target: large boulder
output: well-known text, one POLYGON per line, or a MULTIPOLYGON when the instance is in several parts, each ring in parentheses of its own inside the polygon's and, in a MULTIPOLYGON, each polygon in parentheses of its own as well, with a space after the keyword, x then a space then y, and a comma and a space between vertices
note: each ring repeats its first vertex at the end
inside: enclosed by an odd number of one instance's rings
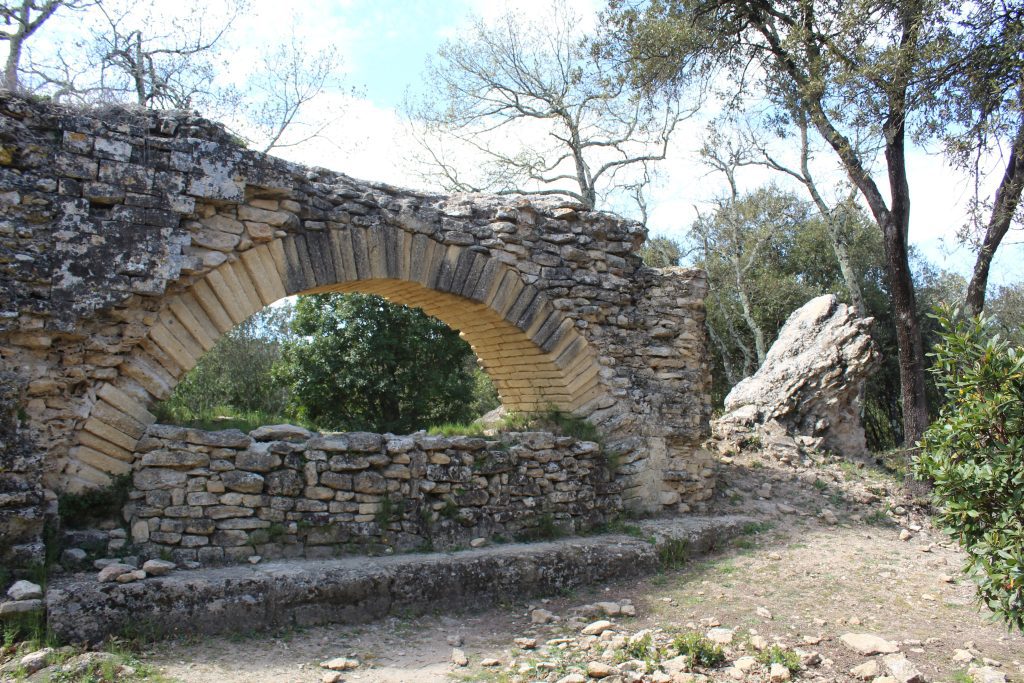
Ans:
POLYGON ((782 426, 789 435, 819 438, 822 447, 842 455, 861 455, 866 453, 865 437, 860 418, 860 397, 865 380, 876 362, 877 353, 868 333, 872 318, 858 318, 853 308, 837 301, 835 295, 824 295, 811 300, 790 316, 757 372, 737 384, 724 399, 725 413, 715 427, 735 428, 776 427, 775 423, 782 426))

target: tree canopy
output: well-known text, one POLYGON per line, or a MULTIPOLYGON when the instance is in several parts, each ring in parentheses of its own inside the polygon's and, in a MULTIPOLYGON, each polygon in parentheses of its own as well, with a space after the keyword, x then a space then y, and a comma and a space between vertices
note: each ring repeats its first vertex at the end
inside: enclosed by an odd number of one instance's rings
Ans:
MULTIPOLYGON (((743 110, 765 104, 761 125, 782 132, 794 130, 793 123, 805 120, 842 168, 868 208, 883 237, 888 278, 896 317, 901 376, 904 431, 909 446, 918 440, 928 422, 923 347, 909 258, 910 193, 907 172, 907 147, 912 137, 954 139, 963 131, 962 121, 1020 120, 1020 102, 1012 94, 1021 70, 1007 71, 1000 90, 1011 95, 987 99, 974 90, 985 69, 994 66, 999 74, 1021 54, 1020 5, 995 1, 966 6, 934 0, 857 0, 846 2, 791 0, 768 3, 740 0, 610 0, 602 55, 618 63, 624 75, 651 92, 671 91, 696 83, 717 92, 728 110, 743 110), (959 120, 947 118, 935 95, 948 88, 975 99, 958 109, 959 120), (1001 29, 992 32, 980 19, 987 12, 1001 29), (958 70, 967 69, 976 75, 957 78, 958 70)), ((1004 199, 1020 192, 1015 182, 1017 165, 1011 153, 1006 183, 999 185, 1004 199)), ((1009 208, 998 194, 994 210, 1009 208)), ((1016 132, 1016 124, 1003 129, 1016 132)))
POLYGON ((290 389, 290 408, 294 414, 319 428, 334 430, 363 430, 402 433, 448 422, 463 422, 474 418, 474 356, 468 344, 452 329, 418 309, 390 304, 379 296, 357 294, 317 294, 299 298, 291 328, 295 337, 286 343, 276 374, 290 389))
POLYGON ((562 3, 556 3, 550 16, 528 17, 522 14, 507 14, 493 25, 477 18, 472 28, 472 38, 447 41, 427 68, 428 95, 406 106, 424 148, 427 173, 449 190, 568 195, 590 209, 607 203, 609 193, 630 195, 644 215, 646 208, 643 192, 655 163, 665 158, 669 141, 678 123, 693 112, 673 96, 645 102, 592 55, 578 17, 562 3))

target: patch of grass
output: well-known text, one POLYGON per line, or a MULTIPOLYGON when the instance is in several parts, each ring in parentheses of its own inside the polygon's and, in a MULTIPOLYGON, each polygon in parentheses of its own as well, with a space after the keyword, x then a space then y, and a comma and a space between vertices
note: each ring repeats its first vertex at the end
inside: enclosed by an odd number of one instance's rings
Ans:
POLYGON ((872 526, 887 527, 894 527, 898 525, 889 517, 885 510, 880 508, 876 508, 862 519, 867 524, 872 526))
POLYGON ((103 488, 87 490, 80 493, 64 493, 58 499, 58 512, 63 526, 71 528, 86 528, 90 523, 110 519, 121 520, 121 512, 128 499, 132 484, 130 475, 123 475, 114 478, 110 485, 103 488))
POLYGON ((653 542, 653 538, 646 536, 638 525, 632 524, 624 516, 618 515, 604 523, 591 528, 586 535, 606 534, 622 534, 653 542))
POLYGON ((680 568, 688 562, 690 554, 689 543, 687 539, 675 538, 666 539, 658 549, 658 554, 659 564, 662 570, 671 570, 680 568))
POLYGON ((757 655, 757 661, 763 665, 780 664, 786 667, 791 673, 795 673, 800 670, 801 664, 799 656, 794 652, 785 649, 777 645, 773 645, 757 655))
POLYGON ((690 666, 715 667, 725 661, 725 654, 722 648, 699 632, 688 632, 678 635, 673 639, 672 646, 679 656, 686 656, 690 666))
POLYGON ((554 407, 550 407, 544 411, 533 413, 510 413, 492 428, 497 432, 534 431, 548 431, 565 436, 569 436, 580 440, 601 443, 603 438, 597 428, 586 419, 578 417, 554 407))
POLYGON ((23 643, 28 649, 39 649, 53 644, 54 638, 47 628, 44 614, 26 614, 9 616, 3 623, 2 642, 4 649, 12 648, 19 643, 23 643))
POLYGON ((454 500, 450 497, 445 499, 445 503, 439 512, 441 516, 446 519, 453 520, 459 516, 459 509, 454 500))
POLYGON ((815 479, 812 484, 812 485, 817 491, 822 492, 828 488, 828 484, 824 480, 820 479, 815 479))
POLYGON ((485 427, 481 424, 475 421, 466 423, 445 423, 433 426, 428 428, 428 434, 435 436, 453 437, 454 436, 466 436, 481 437, 485 436, 485 427))
POLYGON ((170 401, 162 401, 153 408, 159 422, 169 424, 211 431, 238 429, 246 433, 260 426, 285 423, 298 425, 315 430, 315 426, 298 418, 256 410, 244 410, 231 406, 221 405, 198 411, 189 406, 170 401))
POLYGON ((757 450, 761 448, 763 444, 759 435, 752 434, 745 437, 740 441, 739 446, 741 450, 757 450))
POLYGON ((754 535, 766 532, 773 528, 773 524, 769 522, 748 522, 742 526, 740 533, 743 535, 754 535))
POLYGON ((960 669, 953 672, 952 677, 952 683, 975 683, 974 678, 969 674, 967 670, 960 669))

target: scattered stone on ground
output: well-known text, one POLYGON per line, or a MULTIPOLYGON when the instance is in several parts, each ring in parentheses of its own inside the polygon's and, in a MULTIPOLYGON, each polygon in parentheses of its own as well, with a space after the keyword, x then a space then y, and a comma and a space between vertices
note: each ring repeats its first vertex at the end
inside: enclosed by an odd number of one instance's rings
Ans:
POLYGON ((851 649, 862 655, 873 655, 880 654, 895 653, 899 651, 898 645, 876 635, 867 633, 845 633, 840 639, 842 643, 851 649))

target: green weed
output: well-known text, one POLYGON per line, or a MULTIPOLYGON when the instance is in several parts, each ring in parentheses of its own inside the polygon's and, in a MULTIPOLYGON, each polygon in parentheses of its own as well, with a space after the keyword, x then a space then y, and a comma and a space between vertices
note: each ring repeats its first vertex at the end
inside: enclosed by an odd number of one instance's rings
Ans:
POLYGON ((800 657, 794 652, 785 649, 777 645, 772 646, 758 654, 757 658, 758 662, 765 665, 780 664, 788 669, 792 673, 796 673, 801 667, 800 657))
POLYGON ((716 644, 699 632, 689 632, 676 636, 672 642, 672 646, 679 656, 685 656, 691 666, 713 667, 725 661, 725 654, 721 647, 716 644))
POLYGON ((658 549, 658 554, 659 564, 662 570, 672 570, 680 568, 688 562, 690 554, 688 540, 679 538, 671 538, 665 540, 658 549))

